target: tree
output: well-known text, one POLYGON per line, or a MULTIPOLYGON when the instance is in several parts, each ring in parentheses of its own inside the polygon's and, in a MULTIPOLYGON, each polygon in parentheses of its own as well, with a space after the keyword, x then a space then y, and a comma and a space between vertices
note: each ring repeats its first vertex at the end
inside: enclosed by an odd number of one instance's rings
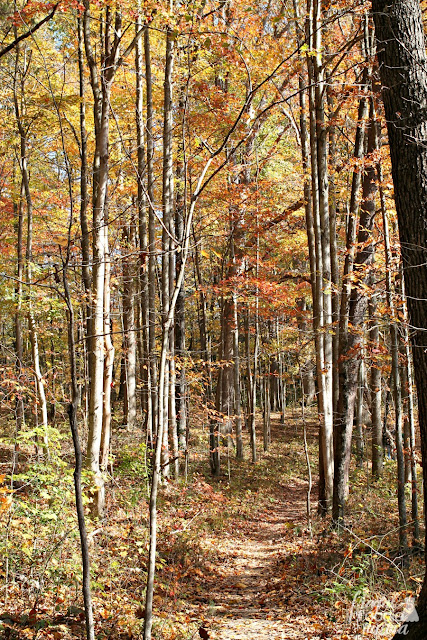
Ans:
MULTIPOLYGON (((425 143, 427 136, 427 60, 421 11, 419 0, 373 0, 372 4, 377 42, 377 48, 390 148, 396 207, 398 218, 404 276, 412 331, 415 378, 418 395, 419 418, 425 497, 427 489, 427 396, 424 383, 427 378, 427 280, 426 266, 427 258, 427 150, 425 143)), ((420 618, 419 622, 410 624, 406 638, 414 639, 425 638, 427 633, 427 573, 418 600, 417 611, 420 618)), ((397 633, 395 638, 399 638, 402 634, 397 633)), ((427 517, 427 508, 423 511, 427 517)))
POLYGON ((33 35, 37 30, 50 20, 52 19, 55 14, 59 4, 59 2, 53 5, 53 9, 43 18, 39 21, 32 27, 22 34, 18 36, 15 31, 15 37, 13 41, 4 47, 0 51, 0 59, 19 45, 19 43, 33 35))

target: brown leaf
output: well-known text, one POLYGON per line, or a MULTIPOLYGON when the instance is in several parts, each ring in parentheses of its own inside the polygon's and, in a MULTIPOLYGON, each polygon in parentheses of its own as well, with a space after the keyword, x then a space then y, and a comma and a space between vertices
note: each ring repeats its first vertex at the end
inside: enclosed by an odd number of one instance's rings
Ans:
POLYGON ((145 618, 145 608, 143 608, 140 606, 136 609, 135 616, 136 618, 141 620, 145 618))

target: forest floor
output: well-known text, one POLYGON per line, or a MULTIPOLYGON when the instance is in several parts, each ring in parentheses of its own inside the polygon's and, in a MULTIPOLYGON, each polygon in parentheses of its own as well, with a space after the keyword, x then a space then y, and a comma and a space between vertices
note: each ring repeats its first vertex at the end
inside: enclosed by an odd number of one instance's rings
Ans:
MULTIPOLYGON (((223 476, 212 480, 206 458, 207 428, 193 429, 187 481, 169 482, 163 486, 159 503, 159 540, 153 636, 156 640, 250 640, 390 638, 402 619, 403 606, 416 594, 424 569, 416 556, 408 569, 402 570, 397 555, 397 510, 395 492, 395 462, 386 462, 384 478, 374 485, 369 480, 369 466, 353 470, 346 529, 338 533, 316 514, 317 486, 312 486, 310 526, 307 517, 308 474, 302 436, 301 417, 298 410, 288 415, 283 428, 277 415, 273 416, 271 449, 260 453, 256 465, 247 460, 239 462, 225 450, 222 457, 223 476)), ((64 459, 63 447, 55 465, 31 464, 21 446, 20 461, 14 471, 14 491, 9 508, 0 513, 1 526, 5 532, 0 541, 3 556, 0 622, 0 638, 30 640, 84 638, 77 531, 74 523, 70 459, 64 459)), ((117 430, 113 450, 115 454, 109 486, 107 518, 102 522, 88 522, 97 639, 128 640, 141 637, 148 539, 147 526, 147 484, 143 456, 144 448, 137 435, 117 430)), ((307 424, 309 457, 315 484, 317 464, 317 423, 312 417, 307 424)), ((0 451, 1 472, 9 482, 10 451, 0 451)), ((8 497, 4 487, 3 502, 8 497)))

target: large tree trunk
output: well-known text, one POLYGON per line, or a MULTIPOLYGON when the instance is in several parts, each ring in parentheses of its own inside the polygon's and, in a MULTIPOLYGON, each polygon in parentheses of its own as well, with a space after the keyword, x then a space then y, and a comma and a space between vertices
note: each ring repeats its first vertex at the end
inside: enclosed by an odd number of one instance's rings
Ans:
MULTIPOLYGON (((424 142, 427 138, 427 60, 421 11, 418 0, 373 0, 373 8, 379 61, 392 164, 392 171, 402 251, 402 257, 410 318, 413 329, 413 347, 415 379, 418 393, 419 418, 424 478, 424 496, 427 496, 427 396, 425 385, 427 378, 427 276, 426 270, 427 252, 427 148, 424 142)), ((420 622, 409 624, 406 638, 412 640, 423 640, 427 635, 427 578, 425 576, 417 606, 420 622)), ((402 636, 401 632, 395 636, 396 640, 402 636)))

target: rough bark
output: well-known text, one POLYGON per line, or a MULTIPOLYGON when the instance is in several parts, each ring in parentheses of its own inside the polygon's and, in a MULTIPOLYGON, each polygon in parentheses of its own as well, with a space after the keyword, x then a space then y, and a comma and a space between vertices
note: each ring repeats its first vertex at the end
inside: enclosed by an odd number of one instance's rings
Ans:
MULTIPOLYGON (((427 496, 427 394, 424 386, 427 375, 427 283, 426 271, 427 255, 427 220, 425 213, 427 206, 427 149, 424 142, 427 138, 427 60, 421 12, 418 0, 372 0, 380 70, 392 165, 392 170, 402 252, 402 257, 410 320, 413 331, 413 349, 415 378, 418 394, 419 420, 424 478, 424 496, 427 496)), ((424 639, 427 634, 427 578, 425 576, 417 606, 420 622, 408 625, 408 640, 424 639)), ((403 634, 397 633, 396 640, 403 634)))

